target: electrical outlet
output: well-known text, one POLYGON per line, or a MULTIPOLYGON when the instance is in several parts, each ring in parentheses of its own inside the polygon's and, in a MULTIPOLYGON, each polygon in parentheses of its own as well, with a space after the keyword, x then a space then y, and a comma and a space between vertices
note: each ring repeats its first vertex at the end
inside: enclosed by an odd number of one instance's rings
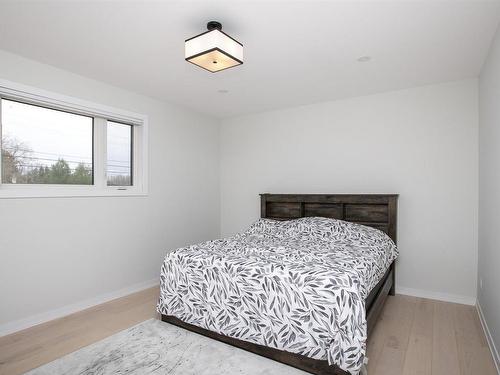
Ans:
POLYGON ((480 278, 479 284, 481 291, 483 288, 483 280, 484 279, 480 278))

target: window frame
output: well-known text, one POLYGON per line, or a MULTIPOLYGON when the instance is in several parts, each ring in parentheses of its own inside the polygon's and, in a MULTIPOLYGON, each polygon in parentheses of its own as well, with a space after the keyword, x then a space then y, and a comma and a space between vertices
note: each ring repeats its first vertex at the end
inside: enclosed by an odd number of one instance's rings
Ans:
MULTIPOLYGON (((82 197, 129 196, 144 196, 148 194, 148 155, 149 151, 148 142, 148 116, 95 103, 0 79, 0 99, 14 100, 19 102, 91 117, 93 118, 93 185, 37 184, 3 184, 0 178, 0 198, 82 197), (132 186, 107 186, 106 164, 107 160, 107 120, 132 126, 132 144, 131 148, 132 156, 132 186)), ((2 133, 1 100, 0 103, 0 140, 2 133)), ((2 165, 0 152, 0 177, 2 165)))

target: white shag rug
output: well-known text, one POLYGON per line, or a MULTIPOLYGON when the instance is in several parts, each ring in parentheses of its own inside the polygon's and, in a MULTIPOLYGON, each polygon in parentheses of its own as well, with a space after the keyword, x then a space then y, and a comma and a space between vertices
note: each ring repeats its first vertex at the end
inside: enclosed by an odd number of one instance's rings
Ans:
POLYGON ((120 374, 135 375, 215 375, 303 375, 308 373, 248 352, 155 319, 151 319, 144 322, 33 370, 26 374, 33 375, 111 375, 120 374))

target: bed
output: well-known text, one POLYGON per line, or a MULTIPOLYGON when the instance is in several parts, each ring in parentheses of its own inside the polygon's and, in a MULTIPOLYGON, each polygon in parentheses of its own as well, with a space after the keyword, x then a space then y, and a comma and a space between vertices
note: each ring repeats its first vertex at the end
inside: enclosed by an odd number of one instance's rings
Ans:
POLYGON ((397 195, 327 195, 305 194, 261 194, 261 218, 246 231, 231 237, 179 249, 167 255, 162 266, 160 299, 157 307, 164 321, 312 373, 319 375, 337 375, 358 374, 364 361, 367 337, 373 328, 387 295, 395 294, 395 274, 397 210, 397 195))

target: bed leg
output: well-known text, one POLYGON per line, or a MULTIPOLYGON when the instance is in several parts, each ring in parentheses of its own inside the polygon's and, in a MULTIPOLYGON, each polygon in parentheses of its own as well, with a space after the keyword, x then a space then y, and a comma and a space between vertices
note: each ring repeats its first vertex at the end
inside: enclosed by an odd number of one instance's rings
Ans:
POLYGON ((392 285, 389 291, 389 295, 394 296, 396 293, 396 271, 395 262, 393 262, 391 266, 392 270, 392 285))

